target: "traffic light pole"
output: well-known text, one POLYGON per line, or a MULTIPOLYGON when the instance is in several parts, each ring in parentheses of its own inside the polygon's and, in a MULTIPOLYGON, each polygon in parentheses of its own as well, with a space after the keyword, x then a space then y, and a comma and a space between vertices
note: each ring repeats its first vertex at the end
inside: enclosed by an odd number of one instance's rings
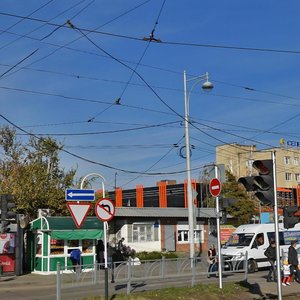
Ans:
POLYGON ((275 150, 273 153, 272 151, 273 170, 274 190, 274 216, 275 224, 274 222, 275 228, 275 232, 276 252, 276 261, 277 281, 277 286, 278 300, 282 300, 281 278, 281 270, 280 265, 281 267, 280 256, 280 251, 279 230, 278 213, 277 192, 277 186, 276 165, 276 155, 275 150))

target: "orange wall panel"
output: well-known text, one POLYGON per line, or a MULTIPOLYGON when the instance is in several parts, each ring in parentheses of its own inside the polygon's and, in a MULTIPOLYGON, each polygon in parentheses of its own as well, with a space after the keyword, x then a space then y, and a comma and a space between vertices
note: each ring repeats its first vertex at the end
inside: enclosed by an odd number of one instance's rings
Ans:
POLYGON ((122 197, 122 188, 117 188, 115 192, 116 197, 116 201, 115 203, 116 207, 122 207, 123 200, 122 197))

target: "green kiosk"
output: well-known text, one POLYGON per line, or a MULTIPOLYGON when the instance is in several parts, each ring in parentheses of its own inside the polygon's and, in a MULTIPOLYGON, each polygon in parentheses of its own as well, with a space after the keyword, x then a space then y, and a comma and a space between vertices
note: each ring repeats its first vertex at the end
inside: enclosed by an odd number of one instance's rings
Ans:
POLYGON ((104 234, 103 229, 103 222, 95 217, 87 217, 84 221, 80 229, 77 228, 72 217, 41 217, 30 222, 30 230, 27 231, 27 245, 28 271, 43 274, 55 273, 57 269, 57 263, 59 262, 62 269, 72 266, 70 258, 70 252, 75 249, 79 249, 81 252, 81 265, 91 265, 96 263, 96 250, 97 240, 103 239, 104 234))

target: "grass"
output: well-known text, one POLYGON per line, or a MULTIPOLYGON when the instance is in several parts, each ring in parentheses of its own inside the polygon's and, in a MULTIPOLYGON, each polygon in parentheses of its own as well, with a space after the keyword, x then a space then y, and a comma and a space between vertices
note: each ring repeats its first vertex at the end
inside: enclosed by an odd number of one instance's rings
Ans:
MULTIPOLYGON (((197 299, 214 300, 220 299, 225 300, 230 300, 245 299, 242 295, 246 293, 248 289, 237 283, 226 283, 223 285, 223 289, 219 289, 218 284, 199 284, 194 287, 190 288, 168 288, 157 290, 148 291, 142 292, 136 292, 129 295, 120 294, 116 294, 109 297, 109 300, 157 300, 161 299, 166 300, 199 300, 197 299)), ((85 300, 103 300, 105 297, 88 297, 90 298, 85 298, 85 300)))

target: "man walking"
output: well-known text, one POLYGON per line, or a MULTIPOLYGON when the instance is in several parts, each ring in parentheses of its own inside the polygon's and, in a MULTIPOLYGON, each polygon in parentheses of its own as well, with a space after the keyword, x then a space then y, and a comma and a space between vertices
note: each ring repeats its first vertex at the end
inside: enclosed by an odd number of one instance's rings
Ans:
POLYGON ((296 249, 295 249, 297 245, 297 240, 293 240, 292 242, 291 240, 291 245, 288 250, 288 262, 290 265, 290 270, 292 276, 293 274, 296 278, 296 280, 299 284, 300 282, 300 272, 298 268, 298 254, 296 249))
POLYGON ((276 271, 275 267, 276 255, 276 247, 275 240, 271 240, 270 243, 270 244, 264 253, 264 255, 268 258, 270 263, 270 267, 269 272, 267 278, 267 282, 276 281, 277 281, 276 271), (273 280, 272 277, 272 273, 273 275, 273 280))

